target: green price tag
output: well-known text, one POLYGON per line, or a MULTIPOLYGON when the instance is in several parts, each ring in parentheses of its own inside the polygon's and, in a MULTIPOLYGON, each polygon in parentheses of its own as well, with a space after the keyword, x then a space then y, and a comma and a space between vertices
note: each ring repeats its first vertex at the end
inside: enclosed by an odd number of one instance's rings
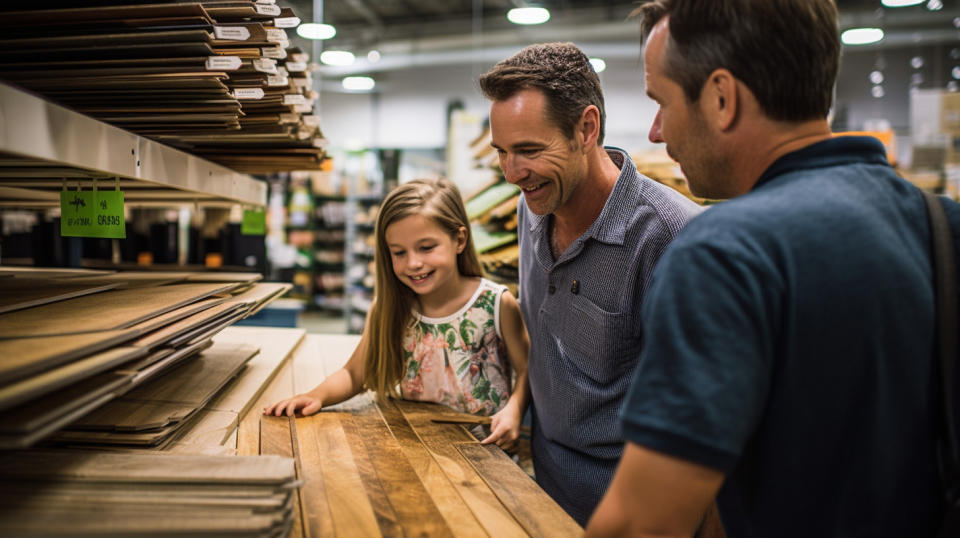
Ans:
POLYGON ((266 218, 265 211, 261 210, 244 210, 241 231, 242 235, 266 235, 266 218))
POLYGON ((60 191, 61 219, 61 235, 71 237, 118 238, 125 238, 124 203, 123 191, 60 191))

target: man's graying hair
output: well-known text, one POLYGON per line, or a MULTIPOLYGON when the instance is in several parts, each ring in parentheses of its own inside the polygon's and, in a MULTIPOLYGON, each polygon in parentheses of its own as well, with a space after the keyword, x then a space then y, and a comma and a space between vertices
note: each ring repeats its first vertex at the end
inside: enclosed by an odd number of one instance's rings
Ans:
POLYGON ((507 100, 523 89, 536 89, 542 91, 546 98, 548 115, 568 139, 573 138, 574 130, 585 108, 593 104, 599 109, 600 119, 598 145, 602 145, 605 132, 605 112, 603 95, 599 79, 588 58, 581 50, 571 43, 546 43, 528 46, 514 55, 498 63, 479 78, 479 85, 484 96, 493 101, 507 100))
POLYGON ((826 117, 831 106, 833 89, 839 66, 840 44, 838 32, 838 14, 834 0, 653 0, 636 9, 631 15, 641 18, 641 42, 645 41, 658 21, 669 15, 669 36, 665 50, 665 73, 682 87, 689 102, 697 101, 709 76, 715 69, 725 68, 746 85, 756 97, 763 111, 772 119, 782 121, 801 121, 826 117))

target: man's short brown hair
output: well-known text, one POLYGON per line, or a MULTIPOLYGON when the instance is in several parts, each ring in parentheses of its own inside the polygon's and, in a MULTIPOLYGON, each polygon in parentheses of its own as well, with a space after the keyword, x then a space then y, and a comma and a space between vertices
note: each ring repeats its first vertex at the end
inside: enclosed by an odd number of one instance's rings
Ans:
POLYGON ((523 89, 536 89, 542 91, 546 98, 548 115, 569 140, 573 138, 574 130, 585 108, 590 105, 596 105, 600 114, 598 145, 603 145, 605 117, 604 100, 599 79, 588 58, 581 50, 571 43, 546 43, 529 46, 499 63, 479 77, 479 85, 484 96, 493 101, 507 100, 523 89))
POLYGON ((715 69, 725 68, 746 85, 756 97, 763 111, 772 119, 782 121, 801 121, 827 117, 831 105, 834 85, 839 67, 840 46, 837 9, 834 0, 653 0, 636 9, 632 15, 641 17, 642 42, 659 20, 669 15, 669 38, 666 44, 664 72, 682 87, 688 101, 697 101, 708 77, 715 69))

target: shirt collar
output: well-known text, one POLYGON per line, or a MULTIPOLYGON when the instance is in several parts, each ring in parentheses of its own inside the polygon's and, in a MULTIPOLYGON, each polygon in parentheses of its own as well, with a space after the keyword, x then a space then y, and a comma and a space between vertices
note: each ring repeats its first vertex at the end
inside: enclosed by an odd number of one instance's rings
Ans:
MULTIPOLYGON (((630 179, 638 175, 635 165, 629 155, 622 149, 606 145, 604 148, 613 161, 621 170, 613 190, 608 197, 600 214, 580 238, 585 239, 592 237, 602 242, 616 244, 621 244, 624 239, 627 227, 637 203, 639 195, 639 190, 637 182, 630 179)), ((527 211, 530 217, 529 228, 532 232, 545 233, 549 215, 537 215, 527 211)))
POLYGON ((882 164, 889 165, 884 147, 880 141, 873 137, 855 136, 835 136, 835 137, 815 143, 780 157, 764 172, 753 187, 754 190, 772 179, 797 170, 817 168, 851 164, 882 164))

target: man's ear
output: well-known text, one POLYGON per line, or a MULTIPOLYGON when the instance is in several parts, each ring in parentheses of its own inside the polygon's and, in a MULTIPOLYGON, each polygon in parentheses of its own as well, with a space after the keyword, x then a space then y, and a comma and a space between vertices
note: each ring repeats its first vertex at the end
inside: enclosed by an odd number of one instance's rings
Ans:
POLYGON ((742 96, 739 91, 738 82, 731 72, 726 69, 720 68, 712 72, 705 83, 701 96, 700 103, 701 109, 714 127, 721 131, 727 131, 734 125, 738 114, 742 96))
POLYGON ((585 151, 597 145, 600 129, 600 112, 596 105, 587 105, 584 109, 578 122, 575 137, 581 138, 583 144, 580 150, 585 151))

